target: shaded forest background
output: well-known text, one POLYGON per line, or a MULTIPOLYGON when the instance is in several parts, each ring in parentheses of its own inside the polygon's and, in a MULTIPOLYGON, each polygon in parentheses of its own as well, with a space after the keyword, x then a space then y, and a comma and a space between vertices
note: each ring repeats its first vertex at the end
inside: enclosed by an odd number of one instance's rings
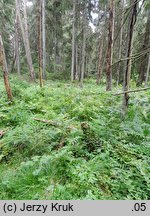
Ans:
POLYGON ((96 77, 98 85, 104 77, 106 81, 106 90, 112 90, 112 78, 114 84, 124 84, 125 90, 129 90, 129 83, 130 77, 137 81, 137 85, 141 85, 144 81, 147 86, 149 71, 149 43, 150 27, 149 23, 150 19, 149 5, 149 1, 127 1, 123 0, 115 1, 112 0, 108 1, 88 0, 80 1, 71 1, 67 0, 61 1, 57 0, 47 1, 42 0, 36 1, 29 1, 25 0, 21 1, 7 1, 2 0, 0 4, 1 12, 1 21, 0 25, 1 33, 4 43, 6 58, 8 65, 8 71, 11 73, 18 73, 18 75, 30 76, 31 80, 40 79, 40 84, 42 87, 44 79, 64 79, 79 80, 82 87, 84 78, 96 77))

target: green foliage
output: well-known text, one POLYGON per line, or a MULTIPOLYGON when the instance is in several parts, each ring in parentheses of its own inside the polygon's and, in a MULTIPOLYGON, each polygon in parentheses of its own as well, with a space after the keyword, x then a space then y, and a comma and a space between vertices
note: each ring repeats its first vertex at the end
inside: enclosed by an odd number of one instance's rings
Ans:
POLYGON ((92 80, 87 82, 84 88, 80 89, 76 84, 70 85, 63 82, 49 82, 41 89, 36 85, 31 85, 14 77, 11 81, 13 93, 15 97, 13 104, 7 103, 4 87, 0 79, 0 130, 6 130, 5 135, 0 138, 0 170, 1 174, 0 179, 0 199, 87 199, 149 199, 150 189, 150 172, 149 167, 150 145, 150 91, 131 95, 128 114, 125 119, 121 119, 121 97, 112 97, 111 93, 105 93, 104 88, 95 85, 92 80), (59 124, 55 126, 47 123, 36 121, 32 118, 46 119, 59 124))

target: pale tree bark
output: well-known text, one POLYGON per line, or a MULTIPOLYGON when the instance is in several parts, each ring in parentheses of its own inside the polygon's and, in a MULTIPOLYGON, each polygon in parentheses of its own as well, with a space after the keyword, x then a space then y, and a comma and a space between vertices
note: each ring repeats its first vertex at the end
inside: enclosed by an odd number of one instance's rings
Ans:
MULTIPOLYGON (((58 38, 57 33, 57 18, 56 13, 53 14, 54 24, 54 29, 53 34, 54 40, 53 38, 54 42, 54 53, 53 51, 54 56, 53 65, 54 69, 54 73, 58 72, 57 71, 57 54, 58 48, 57 50, 58 45, 58 41, 57 36, 58 38)), ((56 8, 55 9, 56 11, 56 8)))
POLYGON ((28 26, 27 11, 26 7, 27 3, 27 0, 24 0, 24 20, 25 32, 26 42, 27 48, 28 62, 29 60, 30 73, 32 81, 36 80, 35 79, 35 75, 33 66, 31 52, 29 40, 28 26))
POLYGON ((18 76, 22 75, 21 74, 20 69, 20 59, 19 44, 19 25, 18 20, 19 22, 18 18, 17 11, 16 13, 15 28, 15 50, 16 64, 18 76))
POLYGON ((75 79, 78 80, 79 78, 79 70, 78 57, 78 43, 76 41, 76 68, 75 79))
MULTIPOLYGON (((148 55, 146 54, 142 56, 140 60, 141 63, 139 69, 139 75, 137 85, 141 85, 145 80, 146 68, 146 64, 148 55)), ((149 47, 150 31, 150 9, 147 14, 147 20, 145 32, 143 45, 142 46, 142 50, 144 50, 148 48, 149 47)))
MULTIPOLYGON (((138 0, 130 0, 130 5, 132 5, 132 7, 129 16, 129 22, 127 38, 127 51, 126 58, 127 58, 125 70, 124 79, 124 90, 125 92, 129 91, 130 79, 131 73, 132 57, 131 59, 132 54, 133 44, 133 38, 134 28, 136 21, 137 8, 138 0)), ((124 94, 123 103, 123 108, 125 114, 126 112, 128 107, 129 99, 129 94, 127 93, 124 94)))
MULTIPOLYGON (((57 48, 58 44, 57 39, 57 31, 55 26, 54 33, 54 74, 56 72, 57 68, 57 59, 56 61, 57 57, 57 48)), ((55 24, 56 22, 56 14, 54 18, 55 20, 55 24)))
POLYGON ((5 86, 8 99, 8 100, 13 101, 13 98, 11 89, 9 81, 8 73, 8 69, 5 53, 5 51, 1 35, 0 33, 0 64, 2 67, 4 82, 5 86))
POLYGON ((149 53, 148 65, 147 66, 147 70, 145 82, 145 88, 148 84, 149 75, 150 67, 150 55, 149 53))
POLYGON ((102 57, 104 42, 104 34, 103 34, 101 39, 100 42, 99 54, 98 65, 98 70, 97 79, 96 83, 99 84, 101 80, 102 74, 102 57))
POLYGON ((35 75, 33 66, 31 53, 29 40, 28 29, 27 17, 26 6, 26 0, 24 0, 24 24, 23 24, 20 12, 20 9, 18 0, 16 0, 16 12, 18 17, 21 30, 23 41, 25 49, 27 61, 29 67, 31 80, 34 81, 35 81, 35 75))
POLYGON ((43 54, 43 63, 42 61, 43 65, 42 63, 43 69, 43 78, 46 79, 46 34, 45 19, 45 0, 42 0, 42 40, 43 54))
MULTIPOLYGON (((105 61, 105 54, 104 50, 106 37, 106 26, 105 28, 106 22, 106 16, 105 18, 104 25, 103 25, 100 38, 99 54, 98 61, 98 66, 97 77, 96 82, 98 85, 101 81, 103 70, 104 65, 105 61)), ((105 6, 105 13, 107 13, 107 10, 105 6)))
MULTIPOLYGON (((121 20, 120 25, 120 35, 119 48, 119 52, 118 59, 120 60, 122 56, 122 49, 123 35, 123 30, 124 16, 124 0, 121 0, 120 3, 121 20)), ((119 81, 121 68, 121 64, 119 60, 117 67, 117 87, 119 83, 119 81)))
POLYGON ((109 25, 108 42, 107 56, 106 65, 106 89, 107 91, 111 91, 112 89, 112 69, 111 64, 112 66, 113 51, 113 47, 114 31, 114 0, 110 0, 109 3, 109 25))
POLYGON ((73 82, 75 80, 76 64, 76 56, 75 58, 76 54, 76 0, 73 0, 73 15, 72 30, 72 59, 71 74, 71 81, 73 82))
POLYGON ((43 70, 42 63, 42 4, 41 0, 38 0, 38 14, 39 12, 38 17, 38 50, 39 66, 39 77, 40 87, 43 87, 43 72, 42 68, 43 70))
POLYGON ((25 32, 22 20, 20 12, 20 9, 18 0, 15 0, 16 6, 16 14, 18 17, 19 22, 22 35, 22 37, 25 49, 25 53, 27 50, 26 43, 25 32))
POLYGON ((84 9, 83 16, 83 28, 82 26, 83 30, 82 28, 83 32, 83 36, 82 47, 82 55, 81 70, 80 83, 80 87, 83 87, 83 83, 85 71, 85 64, 86 50, 86 9, 84 9))

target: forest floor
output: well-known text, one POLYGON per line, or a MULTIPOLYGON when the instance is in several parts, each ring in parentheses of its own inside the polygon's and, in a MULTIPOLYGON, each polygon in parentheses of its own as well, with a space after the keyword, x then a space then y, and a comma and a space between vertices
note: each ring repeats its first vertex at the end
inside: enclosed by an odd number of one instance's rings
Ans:
MULTIPOLYGON (((11 78, 14 100, 12 104, 8 103, 7 101, 2 79, 0 79, 0 199, 50 199, 57 200, 87 199, 136 199, 145 200, 150 199, 150 91, 139 92, 130 94, 130 101, 128 113, 123 119, 121 106, 122 100, 122 96, 115 96, 110 92, 105 92, 105 86, 97 86, 94 80, 87 81, 83 89, 79 88, 77 84, 70 85, 66 82, 48 82, 42 89, 37 85, 30 84, 25 81, 18 80, 17 78, 11 78)), ((112 91, 116 93, 116 88, 112 91)), ((132 87, 135 87, 134 82, 132 87)))

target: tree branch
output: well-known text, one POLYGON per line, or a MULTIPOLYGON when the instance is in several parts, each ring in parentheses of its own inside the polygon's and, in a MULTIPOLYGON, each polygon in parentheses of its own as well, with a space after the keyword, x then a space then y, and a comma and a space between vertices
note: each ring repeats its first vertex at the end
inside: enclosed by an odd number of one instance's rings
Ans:
POLYGON ((150 87, 145 88, 139 89, 138 89, 126 91, 114 94, 113 96, 122 95, 123 94, 130 93, 143 91, 148 90, 150 89, 150 87))
POLYGON ((33 120, 38 121, 49 124, 50 125, 57 127, 60 127, 61 126, 60 123, 49 120, 46 120, 37 118, 33 118, 33 120))

